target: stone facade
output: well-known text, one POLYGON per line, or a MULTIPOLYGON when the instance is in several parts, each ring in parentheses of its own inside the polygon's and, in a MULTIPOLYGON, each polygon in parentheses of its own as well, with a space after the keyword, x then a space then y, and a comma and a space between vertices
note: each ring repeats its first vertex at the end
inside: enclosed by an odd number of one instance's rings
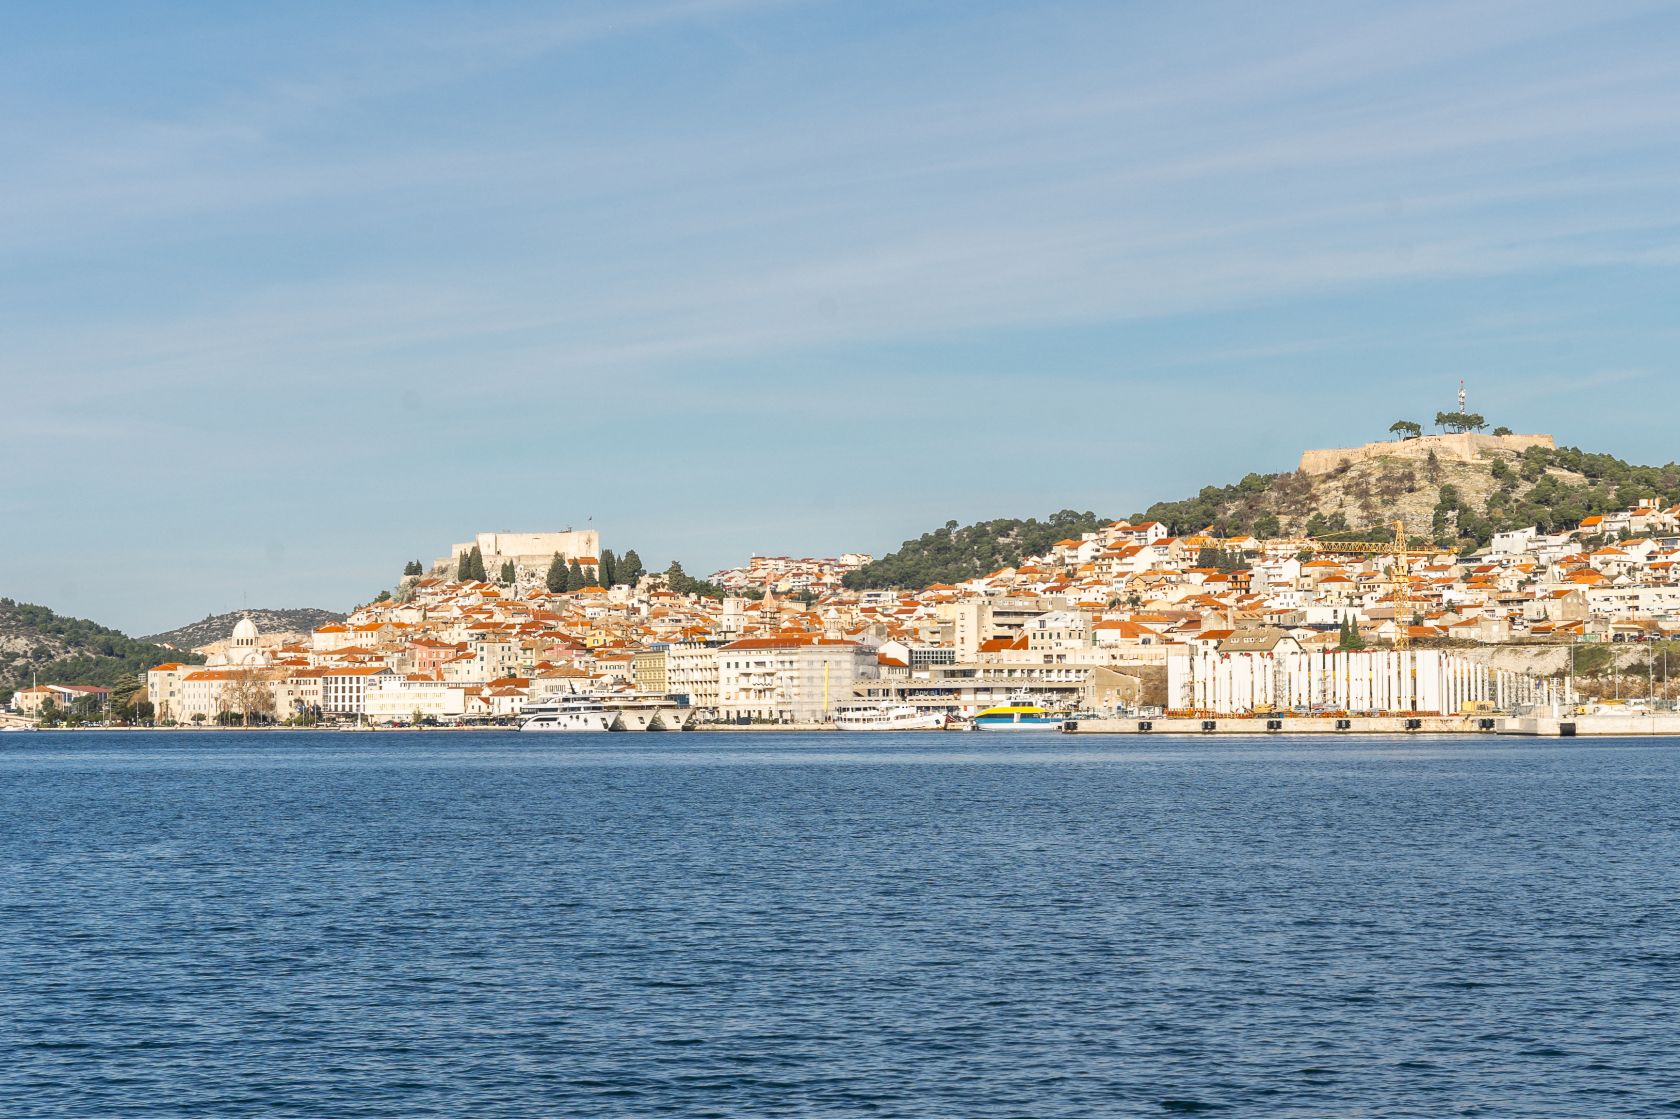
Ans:
POLYGON ((717 650, 719 673, 719 712, 727 721, 742 717, 779 722, 814 723, 830 721, 836 704, 851 702, 857 681, 876 674, 876 653, 858 642, 800 636, 741 639, 717 650))
POLYGON ((448 557, 434 561, 433 570, 452 578, 462 557, 479 547, 487 575, 494 580, 504 562, 511 560, 520 578, 530 580, 544 578, 555 553, 570 560, 587 559, 592 566, 600 555, 600 533, 592 529, 568 531, 525 533, 493 532, 478 533, 472 541, 454 544, 448 557))
POLYGON ((1412 440, 1376 442, 1356 448, 1309 450, 1303 453, 1298 468, 1301 473, 1312 475, 1329 473, 1343 464, 1381 458, 1425 460, 1432 450, 1441 462, 1477 462, 1487 453, 1502 452, 1517 454, 1533 446, 1555 449, 1555 440, 1552 435, 1540 434, 1499 436, 1465 433, 1422 437, 1412 440))

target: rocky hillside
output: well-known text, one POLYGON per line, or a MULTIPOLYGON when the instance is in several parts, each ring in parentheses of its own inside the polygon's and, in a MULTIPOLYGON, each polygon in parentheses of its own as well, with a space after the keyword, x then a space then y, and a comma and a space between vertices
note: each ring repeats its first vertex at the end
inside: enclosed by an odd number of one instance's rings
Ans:
POLYGON ((0 702, 8 701, 14 689, 29 686, 32 678, 42 683, 81 684, 115 687, 135 680, 147 667, 173 660, 194 662, 200 658, 185 656, 82 619, 60 616, 48 608, 0 598, 0 702))
POLYGON ((315 608, 291 609, 255 609, 207 616, 202 620, 161 633, 146 636, 140 640, 181 650, 188 650, 227 639, 235 625, 243 614, 248 614, 264 635, 288 633, 305 635, 319 626, 343 621, 345 615, 315 608))
MULTIPOLYGON (((1471 549, 1485 545, 1496 532, 1532 526, 1548 532, 1574 528, 1585 517, 1626 508, 1649 496, 1667 504, 1680 504, 1680 465, 1636 466, 1610 455, 1539 445, 1519 449, 1489 445, 1469 456, 1432 452, 1437 440, 1427 438, 1396 446, 1394 455, 1367 449, 1323 470, 1250 475, 1231 485, 1206 487, 1193 498, 1159 502, 1128 519, 1161 521, 1177 536, 1210 528, 1218 535, 1271 537, 1347 533, 1386 539, 1388 522, 1403 518, 1412 537, 1426 537, 1448 548, 1471 549)), ((898 550, 846 577, 846 586, 917 588, 940 582, 958 582, 1043 552, 1062 537, 1075 537, 1109 518, 1064 511, 1044 520, 996 520, 960 527, 954 522, 902 545, 898 550)), ((1334 452, 1308 452, 1306 460, 1334 452)))
POLYGON ((1429 537, 1444 545, 1467 548, 1485 545, 1495 532, 1535 525, 1547 532, 1575 527, 1586 516, 1623 509, 1648 496, 1668 504, 1680 502, 1680 465, 1636 466, 1609 455, 1587 453, 1578 449, 1533 446, 1521 451, 1487 450, 1471 461, 1457 461, 1433 455, 1378 457, 1349 462, 1322 473, 1255 474, 1232 486, 1208 487, 1188 500, 1158 503, 1138 516, 1161 521, 1177 534, 1196 532, 1212 524, 1222 536, 1247 532, 1259 536, 1375 530, 1397 517, 1405 520, 1412 535, 1429 537))

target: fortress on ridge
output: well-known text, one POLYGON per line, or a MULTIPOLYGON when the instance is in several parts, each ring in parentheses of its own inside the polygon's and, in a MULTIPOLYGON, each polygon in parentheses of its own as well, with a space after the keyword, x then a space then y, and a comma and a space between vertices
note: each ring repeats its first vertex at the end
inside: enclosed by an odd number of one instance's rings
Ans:
POLYGON ((1374 442, 1355 448, 1308 450, 1301 455, 1298 471, 1309 476, 1327 474, 1344 465, 1374 459, 1426 460, 1433 451, 1438 461, 1473 463, 1498 452, 1518 454, 1531 447, 1556 448, 1555 438, 1547 434, 1487 435, 1471 433, 1424 436, 1407 440, 1374 442))
POLYGON ((449 556, 433 561, 433 571, 442 574, 454 573, 464 555, 471 552, 475 546, 479 548, 487 571, 494 575, 505 561, 512 561, 518 576, 525 578, 540 578, 545 574, 556 552, 570 560, 582 560, 587 565, 595 564, 600 554, 600 536, 595 529, 568 530, 558 532, 515 533, 503 532, 478 533, 473 540, 453 545, 449 556))

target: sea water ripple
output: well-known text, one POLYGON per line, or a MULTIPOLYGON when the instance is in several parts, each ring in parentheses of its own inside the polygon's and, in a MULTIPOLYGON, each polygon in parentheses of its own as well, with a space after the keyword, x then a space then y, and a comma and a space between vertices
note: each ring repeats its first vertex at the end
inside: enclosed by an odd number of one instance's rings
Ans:
POLYGON ((725 734, 630 736, 231 734, 11 735, 0 741, 0 1113, 9 1116, 997 1116, 1630 1116, 1680 1111, 1680 748, 1640 743, 1549 744, 1486 739, 1178 740, 725 734))

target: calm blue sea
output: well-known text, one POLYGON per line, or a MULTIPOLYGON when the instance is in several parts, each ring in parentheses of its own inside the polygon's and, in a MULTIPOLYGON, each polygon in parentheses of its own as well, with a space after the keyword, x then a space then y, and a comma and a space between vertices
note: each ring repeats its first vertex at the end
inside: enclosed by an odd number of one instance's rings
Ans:
POLYGON ((0 1116, 389 1117, 775 1116, 1076 1117, 1221 1113, 1236 1116, 1636 1116, 1680 1113, 1680 746, 1404 739, 1346 741, 729 735, 191 734, 0 735, 0 1116))

